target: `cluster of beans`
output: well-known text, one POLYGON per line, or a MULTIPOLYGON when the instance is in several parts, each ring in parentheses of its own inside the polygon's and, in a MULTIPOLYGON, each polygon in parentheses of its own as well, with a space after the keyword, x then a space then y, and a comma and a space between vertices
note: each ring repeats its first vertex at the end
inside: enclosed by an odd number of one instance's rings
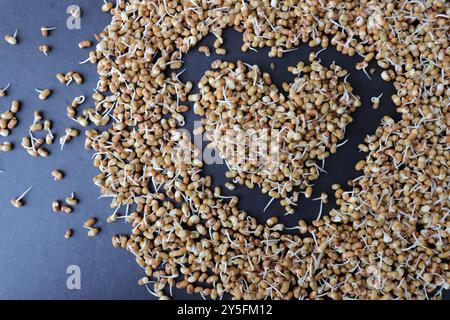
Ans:
MULTIPOLYGON (((21 141, 21 145, 30 156, 37 157, 41 157, 46 158, 50 156, 50 152, 45 147, 53 144, 56 137, 52 131, 52 121, 44 118, 41 111, 35 110, 33 113, 33 121, 28 130, 28 135, 23 137, 21 141)), ((83 104, 85 100, 85 96, 78 96, 73 99, 71 104, 67 108, 67 116, 74 121, 83 127, 88 126, 91 119, 95 125, 101 125, 102 121, 95 121, 97 118, 92 119, 90 116, 93 111, 87 108, 83 110, 83 114, 77 116, 77 109, 79 105, 83 104)), ((0 136, 8 137, 11 130, 16 127, 18 120, 16 116, 20 109, 20 102, 17 100, 13 100, 9 111, 2 112, 0 115, 0 136)), ((66 214, 71 214, 79 201, 73 192, 71 195, 65 198, 65 203, 57 200, 52 202, 51 208, 54 213, 62 212, 66 214)), ((65 74, 59 73, 55 76, 59 82, 68 86, 73 82, 79 85, 83 84, 84 80, 82 75, 75 71, 70 71, 65 74)), ((65 134, 59 140, 62 150, 65 144, 79 135, 79 130, 71 128, 65 128, 65 134)), ((91 218, 83 226, 88 229, 87 236, 93 237, 100 233, 101 229, 94 226, 97 222, 95 218, 91 218)), ((25 198, 33 187, 30 187, 19 196, 11 199, 10 204, 17 208, 22 208, 25 204, 25 198)), ((34 89, 38 94, 39 100, 44 101, 51 97, 54 92, 50 89, 34 89)), ((4 40, 10 45, 14 46, 19 44, 17 29, 13 35, 5 35, 4 40)), ((13 149, 13 144, 9 142, 0 143, 0 151, 8 152, 13 149)), ((58 170, 52 170, 51 175, 55 181, 59 181, 64 178, 64 174, 58 170)), ((51 31, 57 28, 43 26, 40 30, 43 37, 48 38, 51 31)), ((51 46, 47 44, 42 44, 38 46, 38 50, 46 55, 51 51, 51 46)), ((92 46, 92 42, 88 40, 79 42, 78 46, 81 50, 92 46)), ((7 96, 11 84, 9 83, 0 90, 0 98, 7 96)), ((78 6, 69 13, 75 17, 81 17, 81 9, 78 6)), ((65 239, 71 238, 73 234, 73 229, 67 229, 64 235, 65 239)), ((107 10, 111 4, 104 3, 103 10, 107 10)), ((87 60, 93 62, 91 58, 87 60)))
MULTIPOLYGON (((194 102, 194 113, 204 117, 204 129, 207 133, 207 137, 211 142, 210 146, 220 151, 220 156, 224 158, 229 169, 225 176, 233 179, 236 183, 252 189, 256 186, 273 199, 281 199, 281 203, 288 213, 292 214, 299 197, 299 190, 303 189, 307 198, 311 197, 312 189, 311 182, 318 178, 326 158, 337 151, 339 141, 343 139, 346 126, 352 121, 350 114, 361 104, 359 98, 353 94, 351 86, 344 81, 347 71, 334 64, 328 69, 315 60, 308 67, 302 63, 288 69, 296 75, 292 84, 284 83, 284 90, 289 93, 286 97, 273 85, 269 74, 261 74, 258 67, 247 65, 240 61, 235 64, 218 60, 213 63, 214 70, 207 71, 198 84, 201 93, 192 95, 188 98, 194 102)), ((226 186, 234 189, 233 183, 226 186)))
POLYGON ((103 9, 112 13, 112 21, 101 35, 95 51, 90 53, 89 61, 98 64, 99 83, 94 98, 97 121, 114 120, 109 129, 87 130, 86 147, 95 150, 94 165, 101 171, 93 180, 104 196, 111 197, 115 211, 109 220, 114 221, 121 217, 132 224, 131 235, 113 237, 114 246, 129 249, 147 275, 138 282, 158 297, 167 298, 175 287, 213 298, 219 298, 227 294, 236 299, 320 299, 421 299, 439 297, 449 286, 449 237, 450 231, 448 183, 450 113, 449 109, 449 3, 443 0, 409 1, 316 1, 277 0, 147 1, 117 1, 116 7, 105 4, 103 9), (200 152, 175 129, 183 126, 188 96, 194 84, 180 82, 178 74, 165 72, 180 66, 182 56, 212 32, 221 40, 222 29, 232 27, 243 34, 243 51, 270 46, 270 57, 282 57, 284 53, 304 43, 325 48, 331 44, 342 54, 362 56, 357 69, 364 70, 373 59, 383 69, 382 78, 392 82, 397 92, 391 97, 401 117, 400 121, 385 117, 377 130, 360 145, 367 158, 355 166, 362 173, 345 188, 334 186, 338 208, 309 225, 300 220, 297 233, 286 233, 284 225, 272 218, 262 225, 239 208, 239 199, 223 197, 220 187, 212 187, 211 178, 202 174, 203 163, 199 160, 188 163, 176 160, 179 148, 190 148, 194 154, 200 152), (117 214, 122 206, 128 208, 125 217, 117 214))

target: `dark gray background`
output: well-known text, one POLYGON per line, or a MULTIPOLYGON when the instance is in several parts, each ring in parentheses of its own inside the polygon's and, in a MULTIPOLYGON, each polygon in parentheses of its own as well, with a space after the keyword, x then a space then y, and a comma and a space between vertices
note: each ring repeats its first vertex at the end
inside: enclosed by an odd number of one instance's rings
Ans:
MULTIPOLYGON (((77 124, 66 117, 66 107, 76 95, 91 95, 97 80, 96 67, 89 64, 79 65, 88 55, 88 50, 79 50, 78 42, 85 39, 95 40, 93 35, 102 31, 111 18, 100 11, 103 0, 84 0, 72 1, 50 0, 37 1, 21 0, 12 1, 0 0, 0 88, 11 82, 8 96, 0 99, 0 112, 7 110, 13 98, 23 102, 18 118, 19 124, 10 137, 0 138, 0 142, 9 141, 15 143, 15 151, 0 154, 0 180, 0 299, 152 299, 145 288, 137 286, 137 280, 143 276, 143 270, 136 264, 132 255, 123 250, 114 249, 111 244, 111 235, 128 232, 130 226, 122 222, 109 226, 101 219, 99 224, 103 229, 100 235, 93 239, 86 237, 82 224, 90 216, 105 218, 112 212, 108 199, 97 200, 99 193, 91 178, 97 173, 91 162, 92 153, 84 150, 84 134, 67 144, 61 153, 58 142, 48 149, 53 153, 48 159, 32 158, 20 146, 21 137, 26 136, 35 109, 42 110, 46 118, 53 120, 57 139, 63 134, 66 127, 79 128, 77 124), (58 199, 62 200, 73 191, 81 201, 71 216, 51 212, 51 201, 58 199), (57 82, 55 73, 77 70, 84 76, 85 84, 81 86, 72 85, 67 88, 57 82), (69 30, 66 26, 66 8, 74 3, 82 8, 81 30, 69 30), (70 264, 81 267, 81 290, 67 290, 66 285, 66 269, 70 264), (31 185, 33 189, 25 199, 26 205, 20 210, 9 205, 10 199, 19 195, 31 185), (34 88, 52 88, 54 93, 49 100, 41 102, 38 98, 34 88), (12 47, 2 40, 4 35, 13 33, 18 28, 19 45, 12 47), (55 183, 49 173, 54 169, 62 169, 66 174, 66 179, 55 183), (50 44, 53 49, 47 58, 36 49, 41 44, 50 44), (48 38, 43 38, 40 33, 41 26, 57 27, 48 38), (64 233, 69 227, 75 230, 72 240, 63 240, 64 233)), ((327 159, 325 168, 329 174, 323 174, 316 183, 315 197, 323 191, 331 194, 331 184, 338 183, 345 185, 346 181, 355 177, 354 164, 364 156, 356 149, 366 134, 374 132, 384 114, 397 117, 389 97, 393 92, 393 87, 379 79, 379 70, 372 81, 353 68, 358 59, 341 55, 330 47, 319 55, 325 65, 336 62, 351 72, 349 79, 355 93, 361 96, 364 105, 352 115, 356 121, 348 127, 346 138, 350 140, 334 155, 327 159), (384 91, 380 108, 377 112, 371 108, 370 97, 377 96, 384 91)), ((240 50, 242 44, 241 35, 228 29, 225 34, 225 46, 229 51, 228 55, 220 58, 232 61, 239 59, 258 64, 263 70, 271 73, 276 84, 292 80, 285 68, 301 60, 306 62, 311 49, 304 45, 298 50, 287 54, 282 60, 268 58, 266 49, 243 55, 240 50), (271 61, 276 64, 275 71, 269 68, 271 61)), ((270 199, 257 191, 240 187, 231 194, 241 195, 241 208, 258 217, 261 222, 272 215, 284 215, 281 207, 274 202, 264 214, 263 209, 270 199)), ((180 79, 197 81, 217 56, 206 57, 194 50, 185 57, 186 71, 180 79)), ((302 199, 295 215, 281 219, 289 224, 295 224, 301 217, 310 221, 317 217, 319 202, 302 199)), ((215 183, 224 184, 224 164, 206 167, 206 172, 213 175, 215 183)), ((184 293, 176 292, 175 297, 199 299, 198 295, 187 297, 184 293)), ((191 128, 195 116, 188 114, 187 128, 191 128)), ((211 45, 214 39, 211 35, 201 43, 211 45)), ((331 203, 324 210, 324 214, 333 207, 331 203)), ((90 98, 85 105, 92 105, 90 98)))

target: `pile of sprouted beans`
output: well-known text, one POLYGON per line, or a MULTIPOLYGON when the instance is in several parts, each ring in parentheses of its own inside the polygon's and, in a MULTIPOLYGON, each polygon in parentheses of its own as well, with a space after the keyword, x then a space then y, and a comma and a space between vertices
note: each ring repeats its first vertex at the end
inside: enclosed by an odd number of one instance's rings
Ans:
MULTIPOLYGON (((107 222, 123 219, 132 224, 131 234, 112 237, 113 245, 130 251, 146 274, 139 282, 158 298, 169 299, 175 287, 213 299, 424 299, 440 298, 450 283, 449 259, 450 255, 449 183, 450 141, 449 81, 450 67, 449 28, 450 4, 443 0, 410 1, 240 0, 154 0, 118 0, 116 4, 106 2, 102 9, 112 15, 112 21, 98 37, 98 43, 87 61, 97 64, 99 80, 93 96, 96 107, 83 112, 84 120, 109 127, 86 130, 86 148, 94 150, 94 165, 101 172, 93 179, 104 197, 109 197, 114 211, 107 222), (322 161, 339 147, 352 112, 362 104, 347 81, 347 71, 336 65, 324 68, 314 57, 288 69, 296 79, 279 90, 259 68, 240 61, 215 61, 199 83, 183 82, 179 78, 184 56, 210 34, 215 35, 214 50, 223 55, 223 30, 233 28, 242 34, 244 52, 269 46, 271 58, 278 57, 304 44, 326 48, 331 45, 341 54, 361 57, 356 69, 368 74, 369 63, 374 60, 382 70, 382 79, 393 83, 396 93, 391 97, 401 120, 384 117, 375 132, 368 135, 359 147, 366 159, 354 164, 360 175, 345 186, 333 185, 337 208, 321 214, 310 225, 301 219, 296 226, 286 226, 275 216, 262 223, 239 208, 239 198, 222 195, 221 187, 212 187, 212 178, 203 173, 204 162, 197 156, 202 153, 183 130, 186 112, 190 109, 204 118, 203 127, 197 128, 196 134, 204 134, 228 165, 226 188, 233 190, 236 184, 258 189, 280 203, 290 215, 300 193, 311 197, 313 182, 322 171, 322 161), (250 128, 272 140, 265 155, 252 147, 248 132, 250 128), (236 147, 256 153, 254 157, 232 150, 236 147), (119 215, 120 208, 126 208, 126 215, 119 215)), ((202 46, 200 50, 209 56, 211 50, 202 46)), ((324 204, 328 198, 324 193, 320 200, 324 204)), ((374 107, 380 102, 373 97, 374 107)))

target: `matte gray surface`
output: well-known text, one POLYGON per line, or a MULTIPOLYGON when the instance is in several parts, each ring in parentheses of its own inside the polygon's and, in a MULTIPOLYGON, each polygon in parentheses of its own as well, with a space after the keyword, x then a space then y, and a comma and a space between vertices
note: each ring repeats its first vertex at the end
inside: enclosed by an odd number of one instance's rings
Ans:
MULTIPOLYGON (((0 138, 0 142, 9 141, 15 143, 15 151, 0 154, 0 183, 0 299, 151 299, 146 289, 135 284, 144 273, 135 263, 132 255, 123 250, 114 249, 111 244, 111 236, 118 233, 126 233, 130 226, 121 222, 110 226, 100 220, 103 232, 95 239, 87 238, 81 224, 89 217, 105 217, 112 212, 108 199, 98 200, 99 191, 91 181, 96 172, 91 161, 92 153, 84 150, 84 134, 67 144, 61 153, 58 142, 48 149, 53 153, 46 159, 33 159, 19 145, 33 119, 33 110, 42 110, 45 118, 53 120, 58 140, 66 127, 81 128, 66 116, 66 107, 75 96, 91 94, 98 78, 93 65, 77 63, 87 58, 88 50, 79 50, 78 42, 85 39, 95 40, 93 35, 101 31, 110 21, 110 15, 100 13, 101 0, 82 0, 76 1, 44 0, 40 1, 18 0, 14 1, 0 0, 0 87, 11 81, 8 97, 0 99, 0 113, 8 108, 12 99, 19 99, 24 103, 18 116, 19 124, 10 137, 0 138), (81 201, 71 216, 51 212, 51 201, 58 199, 62 200, 73 191, 81 201), (85 82, 82 86, 72 85, 67 88, 56 80, 55 73, 77 70, 84 76, 85 82), (69 30, 66 26, 67 6, 78 3, 82 9, 81 30, 69 30), (81 290, 68 290, 66 286, 66 269, 70 264, 81 267, 81 290), (25 199, 26 207, 17 210, 8 203, 10 199, 19 195, 30 186, 34 187, 25 199), (49 100, 40 102, 34 88, 50 88, 55 91, 49 100), (13 34, 17 27, 20 44, 14 47, 3 41, 4 34, 13 34), (67 174, 64 180, 55 183, 49 173, 54 169, 61 169, 67 174), (47 57, 37 50, 39 44, 50 44, 53 49, 47 57), (48 38, 41 37, 40 28, 44 26, 57 27, 48 38), (75 229, 74 238, 64 241, 64 231, 69 228, 75 229)), ((348 127, 346 138, 350 140, 334 155, 327 160, 325 168, 328 172, 317 181, 315 195, 323 191, 331 194, 331 183, 344 183, 357 176, 353 168, 355 163, 364 156, 356 148, 365 136, 375 130, 384 114, 394 115, 394 108, 389 98, 393 91, 392 86, 381 81, 378 70, 373 81, 353 68, 357 58, 344 57, 330 48, 320 54, 323 64, 328 65, 335 61, 352 72, 348 80, 362 98, 363 106, 353 114, 355 121, 348 127), (370 97, 377 96, 384 91, 380 108, 377 112, 371 108, 370 97)), ((292 79, 286 71, 287 66, 296 64, 300 60, 307 61, 311 49, 304 45, 297 51, 289 53, 282 60, 267 58, 268 49, 243 55, 239 50, 242 44, 241 35, 229 29, 225 34, 225 46, 229 51, 228 56, 219 58, 233 61, 239 59, 258 64, 265 71, 270 72, 276 84, 292 79), (268 68, 271 61, 276 64, 275 71, 268 68)), ((272 214, 283 215, 281 207, 274 202, 266 212, 262 213, 269 199, 258 191, 240 187, 233 194, 241 195, 241 207, 263 221, 272 214)), ((217 56, 206 57, 194 51, 185 56, 186 70, 181 79, 197 81, 217 56)), ((314 220, 319 210, 319 203, 302 199, 295 215, 281 219, 291 224, 302 218, 314 220)), ((213 175, 215 183, 223 185, 225 166, 216 165, 205 168, 207 172, 213 175)), ((188 115, 187 127, 192 127, 193 115, 188 115)), ((203 43, 211 44, 214 39, 209 36, 203 43)), ((187 297, 178 291, 176 297, 187 297)), ((324 210, 324 214, 333 206, 329 205, 324 210)))

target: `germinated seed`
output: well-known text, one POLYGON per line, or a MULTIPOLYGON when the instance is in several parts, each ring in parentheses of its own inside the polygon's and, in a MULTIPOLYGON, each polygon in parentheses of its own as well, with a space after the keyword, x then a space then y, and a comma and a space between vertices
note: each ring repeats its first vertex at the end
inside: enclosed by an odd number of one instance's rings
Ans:
POLYGON ((11 130, 17 126, 18 121, 16 117, 14 117, 10 119, 7 125, 7 128, 11 130))
POLYGON ((83 79, 81 75, 78 73, 74 73, 73 76, 73 81, 74 79, 77 85, 81 85, 83 83, 83 79))
POLYGON ((81 49, 88 48, 92 46, 92 42, 88 40, 83 40, 85 41, 81 41, 79 44, 79 48, 81 49))
POLYGON ((8 111, 1 113, 0 118, 6 120, 10 120, 14 117, 14 113, 9 111, 8 111))
POLYGON ((89 218, 89 219, 85 221, 84 226, 84 227, 89 228, 91 228, 96 224, 97 220, 96 218, 89 218))
POLYGON ((0 143, 0 151, 6 152, 10 152, 13 148, 13 144, 12 144, 9 142, 3 142, 5 143, 0 143))
POLYGON ((23 207, 23 205, 24 205, 22 201, 15 198, 14 198, 10 200, 10 202, 14 207, 19 208, 23 207))
POLYGON ((65 77, 66 84, 68 87, 73 80, 73 76, 74 72, 72 71, 71 71, 67 73, 66 72, 65 77))
POLYGON ((44 149, 46 148, 40 147, 41 148, 37 149, 37 152, 40 157, 44 157, 45 158, 49 156, 49 154, 48 150, 44 149))
POLYGON ((61 150, 63 150, 64 145, 68 142, 74 137, 76 137, 79 135, 79 131, 75 129, 70 128, 66 128, 65 131, 65 136, 61 137, 60 140, 61 150))
POLYGON ((61 211, 61 205, 59 201, 53 201, 52 204, 52 211, 56 213, 60 211, 61 211))
POLYGON ((66 130, 65 131, 68 136, 73 137, 77 137, 79 135, 79 131, 75 129, 70 128, 66 128, 66 130))
POLYGON ((89 125, 88 118, 89 117, 85 117, 79 116, 76 118, 76 122, 80 125, 84 127, 88 126, 89 125))
POLYGON ((9 82, 6 86, 0 89, 0 97, 5 97, 7 95, 7 91, 9 88, 11 84, 9 82))
POLYGON ((17 38, 17 29, 14 34, 15 35, 7 35, 4 37, 5 41, 11 45, 16 45, 18 43, 17 38))
POLYGON ((50 130, 49 131, 46 135, 45 138, 45 143, 49 145, 52 145, 54 141, 54 137, 50 130))
POLYGON ((72 229, 68 229, 65 233, 64 238, 67 239, 71 238, 73 234, 73 230, 72 229))
POLYGON ((109 2, 105 1, 103 2, 106 2, 102 5, 101 10, 106 13, 107 12, 108 12, 114 7, 113 3, 108 1, 109 2))
POLYGON ((72 207, 71 207, 67 205, 62 205, 60 211, 61 211, 66 214, 71 214, 73 211, 72 207))
POLYGON ((228 190, 233 191, 235 189, 235 185, 229 182, 227 182, 226 181, 225 186, 228 190))
POLYGON ((70 196, 65 199, 66 203, 69 205, 73 206, 77 205, 79 201, 75 197, 74 193, 73 192, 70 196))
POLYGON ((72 102, 71 106, 76 107, 81 104, 84 103, 85 99, 85 96, 77 96, 79 97, 75 97, 72 102))
POLYGON ((22 193, 19 197, 11 199, 10 202, 14 207, 19 208, 23 207, 24 203, 22 199, 31 191, 32 187, 29 187, 26 191, 22 193))
POLYGON ((51 120, 46 120, 44 121, 43 130, 47 130, 47 131, 51 129, 52 125, 52 124, 51 120))
POLYGON ((40 123, 34 123, 36 124, 32 124, 29 129, 32 132, 40 131, 43 130, 43 125, 40 123))
POLYGON ((378 107, 379 109, 380 99, 383 94, 382 92, 380 95, 376 97, 372 97, 371 100, 373 109, 378 109, 378 107))
POLYGON ((42 28, 41 26, 41 33, 43 37, 48 37, 50 32, 51 31, 57 29, 54 27, 47 27, 43 26, 42 28))
POLYGON ((31 147, 31 141, 29 137, 23 137, 22 140, 21 144, 23 148, 27 149, 31 147))
POLYGON ((51 47, 49 45, 43 44, 45 45, 39 45, 38 50, 46 55, 48 55, 48 52, 51 51, 51 47))
POLYGON ((67 81, 65 75, 61 73, 58 73, 57 75, 56 73, 56 77, 58 81, 62 84, 65 84, 67 81))
POLYGON ((64 178, 64 174, 61 171, 57 170, 53 170, 51 173, 51 174, 53 177, 55 181, 59 181, 63 179, 64 178))
POLYGON ((208 57, 209 57, 211 53, 210 52, 210 48, 207 46, 200 46, 198 49, 199 52, 204 54, 208 57))
POLYGON ((11 103, 10 111, 14 113, 15 113, 19 112, 20 108, 20 102, 17 100, 13 100, 11 103))
POLYGON ((216 54, 221 55, 225 55, 227 54, 227 50, 223 48, 217 48, 216 50, 216 54))
POLYGON ((9 136, 10 131, 7 129, 0 129, 0 136, 6 137, 9 136))
POLYGON ((42 115, 40 111, 39 110, 35 110, 33 114, 34 118, 34 121, 33 122, 35 123, 42 120, 42 115))
POLYGON ((87 234, 89 238, 90 237, 94 237, 102 230, 99 228, 93 228, 89 230, 87 234))
POLYGON ((107 220, 106 220, 108 224, 111 224, 117 221, 118 218, 116 214, 115 213, 111 214, 110 216, 108 216, 107 220))
POLYGON ((39 94, 39 99, 42 100, 46 100, 52 93, 53 92, 49 89, 39 90, 40 89, 35 89, 39 94))

